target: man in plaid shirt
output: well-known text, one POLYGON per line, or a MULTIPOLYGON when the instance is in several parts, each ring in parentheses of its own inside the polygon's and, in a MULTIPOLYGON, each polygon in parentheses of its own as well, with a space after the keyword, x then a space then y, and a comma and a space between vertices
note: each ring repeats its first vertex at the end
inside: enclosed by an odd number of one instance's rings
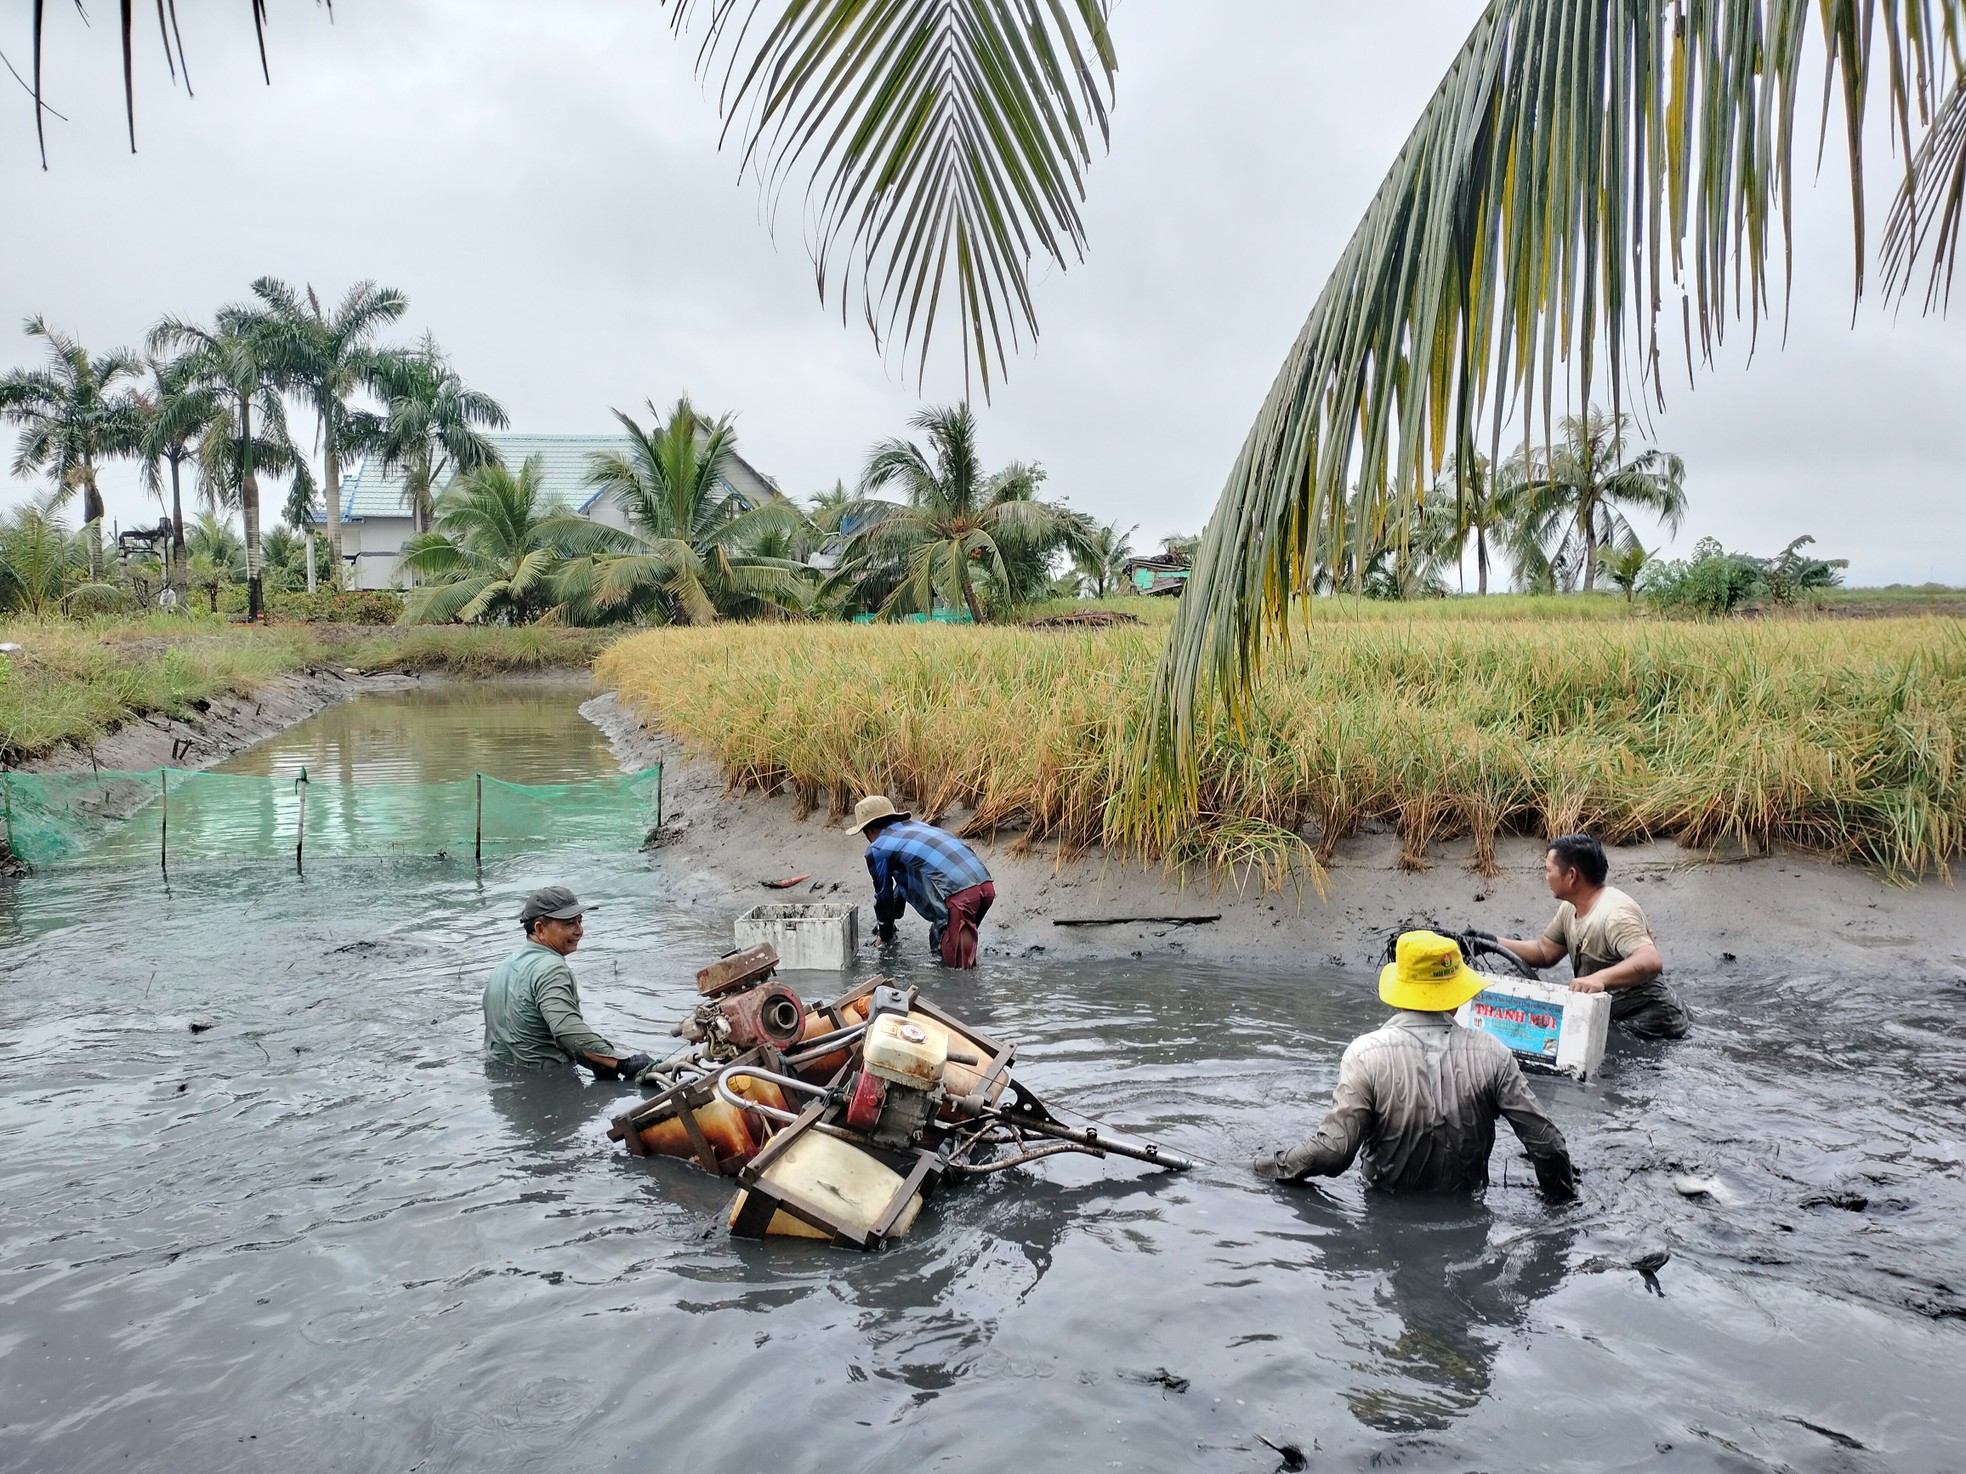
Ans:
POLYGON ((868 837, 866 859, 875 887, 875 913, 881 940, 893 940, 895 924, 910 905, 930 923, 930 944, 948 967, 974 968, 977 951, 977 928, 996 896, 988 870, 968 846, 948 832, 913 820, 909 813, 898 811, 886 796, 868 796, 856 805, 855 822, 846 833, 868 837))

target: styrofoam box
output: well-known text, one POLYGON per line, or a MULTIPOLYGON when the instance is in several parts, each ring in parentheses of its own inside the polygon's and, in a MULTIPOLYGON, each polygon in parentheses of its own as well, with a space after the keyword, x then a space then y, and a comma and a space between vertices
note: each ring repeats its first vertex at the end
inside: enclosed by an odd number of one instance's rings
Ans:
POLYGON ((779 954, 779 967, 789 970, 844 970, 851 965, 858 949, 858 904, 829 902, 758 905, 743 913, 735 923, 735 943, 740 949, 765 942, 779 954))
POLYGON ((1596 1072, 1604 1056, 1610 1015, 1610 999, 1607 994, 1572 992, 1568 986, 1484 973, 1485 990, 1455 1013, 1458 1023, 1499 1037, 1523 1063, 1583 1080, 1596 1072))

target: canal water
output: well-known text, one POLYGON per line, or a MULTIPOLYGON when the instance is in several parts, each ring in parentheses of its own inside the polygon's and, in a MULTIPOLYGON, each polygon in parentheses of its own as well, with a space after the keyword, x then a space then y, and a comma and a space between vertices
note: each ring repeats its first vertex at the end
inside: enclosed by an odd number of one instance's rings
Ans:
MULTIPOLYGON (((1536 1082, 1586 1172, 1578 1206, 1544 1207, 1505 1129, 1483 1199, 1417 1202, 1366 1195, 1354 1175, 1310 1190, 1269 1187, 1242 1164, 1316 1125, 1345 1041, 1379 1021, 1371 967, 1257 971, 1138 959, 1088 964, 989 955, 969 977, 942 974, 912 933, 888 966, 1022 1047, 1022 1074, 1050 1099, 1208 1160, 1185 1177, 1071 1156, 966 1185, 934 1201, 911 1236, 870 1257, 803 1243, 732 1243, 721 1224, 730 1189, 681 1162, 631 1160, 602 1133, 628 1095, 618 1086, 490 1073, 479 1059, 482 978, 518 938, 511 914, 530 885, 570 883, 592 908, 576 967, 591 1018, 615 1040, 659 1050, 745 897, 701 894, 653 854, 582 849, 493 861, 337 859, 298 876, 278 864, 52 873, 0 892, 0 1470, 369 1470, 676 1469, 1277 1470, 1292 1447, 1318 1468, 1950 1471, 1966 1467, 1966 1115, 1960 995, 1910 977, 1827 977, 1796 957, 1727 980, 1685 976, 1700 1026, 1680 1045, 1618 1044, 1591 1084, 1536 1082), (1671 1254, 1650 1284, 1631 1260, 1671 1254)), ((469 718, 407 716, 400 754, 365 700, 253 758, 422 775, 488 763, 469 718)))

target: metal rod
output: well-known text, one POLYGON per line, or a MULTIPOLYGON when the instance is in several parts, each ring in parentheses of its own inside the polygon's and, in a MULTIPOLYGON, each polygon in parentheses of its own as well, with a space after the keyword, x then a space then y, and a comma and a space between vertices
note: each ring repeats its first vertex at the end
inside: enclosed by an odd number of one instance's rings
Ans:
POLYGON ((1107 1137, 1096 1128, 1075 1129, 1053 1122, 1021 1117, 1006 1116, 1005 1120, 1014 1120, 1019 1130, 1137 1160, 1172 1170, 1191 1170, 1194 1164, 1191 1159, 1165 1150, 1153 1143, 1137 1145, 1107 1137))
POLYGON ((482 864, 482 825, 483 779, 482 773, 474 774, 476 786, 476 803, 474 849, 474 863, 482 864))
POLYGON ((742 1111, 753 1111, 784 1124, 791 1124, 798 1119, 797 1114, 761 1104, 735 1094, 728 1082, 734 1077, 740 1076, 776 1084, 783 1090, 788 1089, 824 1100, 831 1094, 827 1088, 788 1076, 745 1065, 732 1065, 719 1072, 714 1082, 715 1093, 724 1102, 742 1111))
POLYGON ((295 784, 299 799, 297 830, 295 856, 297 873, 304 873, 303 866, 304 834, 305 830, 308 780, 306 769, 303 765, 295 784))
POLYGON ((865 1033, 868 1026, 863 1023, 814 1037, 802 1042, 797 1052, 783 1055, 784 1064, 795 1067, 816 1060, 837 1051, 865 1033))
POLYGON ((160 870, 168 871, 168 769, 159 767, 161 811, 160 836, 160 870))

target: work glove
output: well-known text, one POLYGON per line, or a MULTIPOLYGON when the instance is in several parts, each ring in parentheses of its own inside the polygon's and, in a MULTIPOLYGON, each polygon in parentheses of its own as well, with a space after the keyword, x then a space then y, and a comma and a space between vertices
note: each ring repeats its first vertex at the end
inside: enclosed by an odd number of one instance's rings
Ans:
POLYGON ((1252 1169, 1257 1176, 1270 1180, 1286 1180, 1287 1172, 1283 1161, 1284 1153, 1281 1148, 1273 1152, 1260 1155, 1252 1161, 1252 1169))
POLYGON ((635 1081, 654 1064, 654 1058, 646 1053, 637 1053, 616 1062, 619 1078, 628 1081, 635 1081))

